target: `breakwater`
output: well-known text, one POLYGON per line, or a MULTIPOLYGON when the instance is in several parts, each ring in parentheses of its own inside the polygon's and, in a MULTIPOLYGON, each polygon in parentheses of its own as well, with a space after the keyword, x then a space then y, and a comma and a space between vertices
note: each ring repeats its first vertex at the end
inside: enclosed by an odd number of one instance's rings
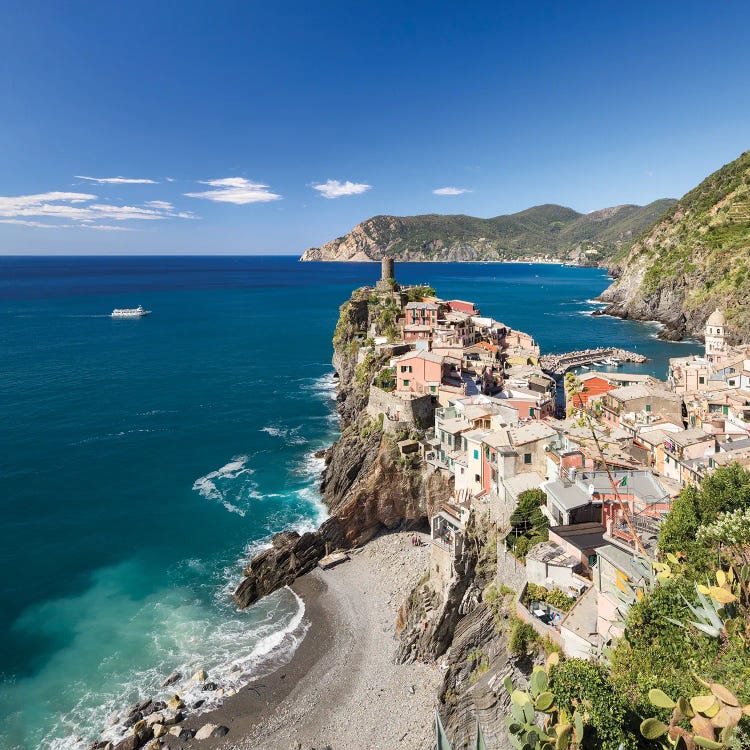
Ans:
POLYGON ((581 350, 560 354, 549 354, 541 356, 541 363, 542 369, 550 374, 560 376, 566 372, 577 367, 601 363, 605 360, 618 363, 627 362, 640 364, 646 362, 648 358, 646 356, 619 348, 609 347, 581 350))

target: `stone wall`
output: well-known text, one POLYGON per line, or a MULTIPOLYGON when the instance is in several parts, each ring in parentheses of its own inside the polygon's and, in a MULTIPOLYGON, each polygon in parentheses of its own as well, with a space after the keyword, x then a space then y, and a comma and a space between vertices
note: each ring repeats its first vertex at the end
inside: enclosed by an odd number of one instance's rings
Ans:
POLYGON ((402 399, 393 393, 389 393, 373 385, 370 388, 367 412, 373 419, 378 419, 380 414, 384 414, 383 423, 383 430, 387 433, 395 433, 401 428, 412 428, 425 429, 433 424, 435 407, 431 396, 427 395, 410 399, 402 399))

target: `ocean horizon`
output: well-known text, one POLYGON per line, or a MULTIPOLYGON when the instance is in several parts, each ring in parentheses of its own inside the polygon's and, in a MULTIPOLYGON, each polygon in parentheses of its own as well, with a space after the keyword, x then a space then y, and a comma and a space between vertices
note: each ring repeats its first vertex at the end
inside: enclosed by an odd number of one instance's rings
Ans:
MULTIPOLYGON (((4 357, 0 401, 5 446, 0 461, 3 561, 10 574, 3 588, 0 621, 0 747, 12 749, 83 747, 106 727, 108 714, 140 699, 169 692, 159 686, 174 669, 186 675, 203 667, 224 690, 234 690, 289 658, 305 633, 304 603, 285 588, 242 612, 230 598, 246 562, 279 530, 315 528, 326 516, 317 487, 323 460, 314 456, 338 436, 331 340, 339 308, 356 286, 376 283, 380 266, 373 263, 300 263, 297 256, 0 256, 0 347, 4 357), (111 309, 140 305, 153 313, 137 320, 112 320, 111 309)), ((440 263, 396 263, 396 278, 403 283, 430 283, 442 297, 473 300, 484 314, 532 334, 545 353, 614 345, 646 355, 650 361, 621 368, 665 378, 668 359, 699 351, 697 343, 658 341, 658 325, 591 315, 609 278, 603 269, 524 263, 440 263)))

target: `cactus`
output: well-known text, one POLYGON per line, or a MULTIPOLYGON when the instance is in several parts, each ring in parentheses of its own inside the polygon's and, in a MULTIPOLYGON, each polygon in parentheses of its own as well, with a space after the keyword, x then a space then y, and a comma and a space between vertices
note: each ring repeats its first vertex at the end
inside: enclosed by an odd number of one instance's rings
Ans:
MULTIPOLYGON (((732 614, 725 611, 725 604, 721 603, 719 599, 709 593, 704 593, 706 587, 696 583, 696 593, 699 603, 695 606, 683 597, 687 607, 695 619, 688 620, 688 623, 706 635, 715 638, 719 638, 726 632, 725 619, 721 614, 732 614)), ((670 622, 685 629, 686 624, 673 618, 665 618, 670 622)))
POLYGON ((504 686, 511 697, 510 716, 505 719, 512 744, 519 750, 575 750, 581 747, 588 715, 577 708, 572 716, 555 705, 555 696, 549 689, 549 670, 559 662, 559 653, 553 652, 548 657, 544 667, 535 666, 531 676, 528 691, 516 690, 509 676, 504 677, 504 686), (537 721, 537 711, 545 715, 540 725, 537 721))
POLYGON ((660 740, 660 746, 665 750, 676 748, 705 748, 709 750, 723 750, 728 747, 736 726, 744 716, 750 716, 750 703, 742 707, 736 696, 721 684, 708 682, 694 675, 696 680, 710 692, 706 694, 686 698, 682 696, 675 701, 658 688, 650 690, 648 696, 651 703, 658 708, 672 709, 668 725, 656 718, 648 718, 642 721, 640 729, 642 736, 649 740, 660 740), (692 730, 685 729, 682 725, 687 720, 692 730))
POLYGON ((727 571, 721 570, 717 570, 715 574, 716 581, 715 585, 710 582, 706 585, 699 584, 697 587, 700 592, 709 596, 717 602, 723 605, 733 604, 738 601, 740 592, 740 583, 734 569, 730 567, 727 571))

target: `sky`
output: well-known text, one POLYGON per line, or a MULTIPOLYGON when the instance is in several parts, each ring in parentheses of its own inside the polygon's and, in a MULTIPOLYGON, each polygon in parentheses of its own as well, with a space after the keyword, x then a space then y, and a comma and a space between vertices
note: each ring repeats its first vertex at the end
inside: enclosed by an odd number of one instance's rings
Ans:
POLYGON ((295 254, 349 232, 357 223, 377 214, 458 213, 489 217, 556 202, 586 213, 607 206, 681 196, 712 172, 750 147, 749 4, 692 2, 438 2, 254 2, 49 2, 5 0, 0 21, 0 254, 295 254))

